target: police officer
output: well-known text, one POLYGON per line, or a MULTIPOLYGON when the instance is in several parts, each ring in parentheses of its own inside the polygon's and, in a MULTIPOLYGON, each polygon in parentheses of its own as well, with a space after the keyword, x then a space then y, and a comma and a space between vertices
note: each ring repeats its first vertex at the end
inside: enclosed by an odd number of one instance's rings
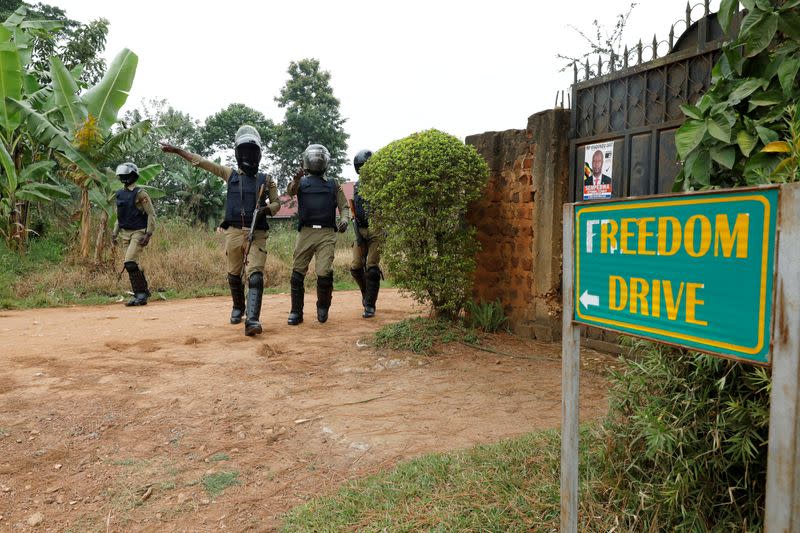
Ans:
POLYGON ((112 233, 112 243, 115 247, 120 239, 125 252, 124 267, 128 274, 134 296, 124 305, 129 306, 146 305, 150 294, 146 277, 143 271, 138 267, 138 260, 143 248, 147 246, 155 229, 156 215, 150 198, 145 190, 135 185, 139 177, 138 168, 134 163, 126 162, 118 166, 115 173, 123 184, 123 188, 116 192, 117 218, 112 233))
POLYGON ((327 321, 333 288, 333 263, 336 239, 336 231, 342 232, 346 230, 350 217, 350 212, 343 190, 334 179, 324 175, 330 160, 330 153, 323 145, 313 144, 308 146, 302 155, 303 167, 306 175, 297 174, 288 188, 288 195, 297 195, 299 220, 298 228, 299 232, 294 253, 293 271, 291 277, 291 311, 288 317, 288 325, 297 325, 303 321, 304 281, 312 256, 316 256, 315 265, 317 280, 317 317, 319 322, 323 323, 327 321), (338 206, 340 216, 338 224, 336 218, 336 210, 338 206))
MULTIPOLYGON (((381 249, 383 242, 383 234, 369 227, 368 214, 368 205, 358 193, 358 182, 354 188, 354 225, 356 240, 353 250, 353 258, 350 271, 361 291, 364 310, 363 318, 374 318, 382 273, 379 267, 381 249)), ((372 155, 371 150, 361 150, 355 157, 353 162, 356 173, 360 175, 360 169, 372 155)))
POLYGON ((175 153, 196 166, 208 171, 224 180, 228 184, 224 220, 220 227, 224 228, 228 278, 233 304, 230 319, 230 324, 239 324, 245 316, 245 335, 250 336, 262 333, 260 318, 264 281, 264 269, 266 261, 266 244, 268 225, 266 218, 279 211, 280 205, 276 184, 271 177, 258 171, 261 158, 262 143, 258 131, 250 125, 243 125, 236 131, 234 143, 237 170, 205 159, 200 156, 168 144, 162 144, 162 151, 169 153, 175 153), (244 251, 257 200, 261 208, 256 219, 254 239, 245 258, 244 251), (245 260, 247 264, 246 276, 248 283, 247 300, 245 300, 242 272, 245 260), (263 196, 257 199, 258 192, 264 189, 263 196))

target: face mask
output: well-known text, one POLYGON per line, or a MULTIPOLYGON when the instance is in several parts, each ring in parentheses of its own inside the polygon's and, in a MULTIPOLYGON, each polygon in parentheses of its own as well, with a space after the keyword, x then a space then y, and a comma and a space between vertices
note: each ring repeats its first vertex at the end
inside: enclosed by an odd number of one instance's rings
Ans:
POLYGON ((261 150, 254 144, 250 143, 246 143, 236 147, 236 158, 239 168, 246 174, 252 176, 257 173, 261 157, 261 150))

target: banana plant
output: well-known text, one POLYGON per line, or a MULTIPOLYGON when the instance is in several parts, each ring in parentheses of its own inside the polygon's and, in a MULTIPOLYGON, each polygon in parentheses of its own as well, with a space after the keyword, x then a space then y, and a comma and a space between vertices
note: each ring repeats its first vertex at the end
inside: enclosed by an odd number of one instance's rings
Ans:
MULTIPOLYGON (((116 204, 116 193, 120 188, 120 183, 117 177, 111 169, 107 168, 102 179, 89 192, 89 197, 91 204, 100 210, 100 221, 95 241, 94 262, 99 263, 103 259, 109 238, 108 228, 114 225, 117 219, 116 204)), ((140 169, 137 185, 146 189, 152 200, 163 197, 165 193, 159 189, 146 185, 163 170, 162 165, 152 164, 140 169)))
POLYGON ((185 168, 171 175, 183 188, 175 193, 180 200, 180 214, 188 219, 202 222, 211 228, 217 225, 225 201, 225 184, 221 180, 209 177, 208 173, 197 168, 185 168))
POLYGON ((137 55, 125 48, 114 58, 101 81, 81 95, 75 73, 68 70, 58 58, 52 57, 50 75, 53 93, 53 112, 42 113, 34 108, 30 103, 12 98, 6 98, 11 113, 19 113, 34 139, 53 148, 60 153, 59 160, 66 162, 64 174, 80 188, 80 257, 88 258, 90 246, 91 204, 89 194, 91 189, 99 185, 103 179, 102 167, 112 162, 122 154, 138 150, 148 142, 147 135, 151 128, 150 121, 143 121, 130 128, 114 129, 119 111, 126 101, 134 79, 138 61, 137 55))
POLYGON ((43 38, 60 27, 60 23, 52 21, 25 21, 25 8, 21 7, 0 25, 0 144, 8 158, 2 166, 3 173, 0 191, 2 202, 0 213, 5 238, 12 247, 22 253, 27 235, 27 215, 29 203, 33 201, 48 201, 56 197, 61 197, 66 189, 43 181, 52 178, 53 165, 37 162, 50 159, 50 151, 60 150, 65 157, 89 170, 90 166, 66 140, 53 138, 44 143, 32 142, 29 132, 32 128, 39 128, 40 124, 25 122, 13 101, 23 102, 38 112, 45 112, 52 103, 52 89, 40 86, 38 73, 29 70, 27 66, 31 63, 32 45, 35 37, 43 38), (9 171, 8 160, 12 162, 13 172, 9 171), (56 193, 50 187, 59 188, 56 193))
POLYGON ((40 161, 27 165, 18 173, 15 163, 4 145, 0 142, 0 165, 4 173, 0 176, 0 211, 3 223, 0 227, 0 232, 5 240, 19 249, 21 243, 28 230, 22 215, 23 211, 19 207, 19 202, 31 202, 40 201, 49 202, 57 198, 70 198, 69 192, 65 187, 40 181, 49 175, 56 163, 50 160, 40 161))

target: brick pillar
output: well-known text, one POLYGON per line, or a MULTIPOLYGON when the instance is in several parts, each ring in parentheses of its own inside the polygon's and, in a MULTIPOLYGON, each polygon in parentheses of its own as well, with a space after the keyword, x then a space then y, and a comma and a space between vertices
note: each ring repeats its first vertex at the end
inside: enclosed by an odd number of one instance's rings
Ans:
POLYGON ((490 169, 490 178, 483 198, 474 205, 469 218, 476 227, 482 248, 477 257, 477 266, 474 278, 474 298, 488 301, 501 300, 513 332, 527 337, 550 341, 560 338, 561 234, 561 205, 568 199, 568 150, 569 110, 549 110, 530 116, 526 129, 484 133, 467 137, 466 143, 474 146, 487 161, 490 169))

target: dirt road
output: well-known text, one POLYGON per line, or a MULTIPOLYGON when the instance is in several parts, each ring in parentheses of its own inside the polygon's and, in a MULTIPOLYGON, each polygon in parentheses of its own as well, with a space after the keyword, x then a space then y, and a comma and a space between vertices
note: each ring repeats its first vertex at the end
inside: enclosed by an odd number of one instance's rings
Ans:
MULTIPOLYGON (((122 305, 0 312, 0 531, 209 531, 218 529, 268 531, 279 526, 281 514, 310 497, 335 489, 339 484, 423 453, 455 449, 560 425, 560 346, 525 342, 505 334, 488 340, 493 349, 534 358, 516 358, 484 352, 460 344, 447 346, 435 357, 383 352, 361 345, 381 326, 423 311, 393 290, 383 290, 376 319, 361 320, 358 292, 336 292, 328 324, 318 324, 313 316, 314 297, 307 295, 307 322, 296 328, 285 326, 289 295, 266 295, 264 301, 265 334, 255 339, 243 336, 242 327, 228 325, 229 300, 217 298, 168 302, 156 301, 143 308, 126 308, 122 305), (224 492, 212 496, 215 481, 224 492)), ((581 379, 583 417, 594 417, 605 410, 605 381, 590 371, 581 379)), ((585 363, 603 365, 606 359, 591 353, 585 363)))

